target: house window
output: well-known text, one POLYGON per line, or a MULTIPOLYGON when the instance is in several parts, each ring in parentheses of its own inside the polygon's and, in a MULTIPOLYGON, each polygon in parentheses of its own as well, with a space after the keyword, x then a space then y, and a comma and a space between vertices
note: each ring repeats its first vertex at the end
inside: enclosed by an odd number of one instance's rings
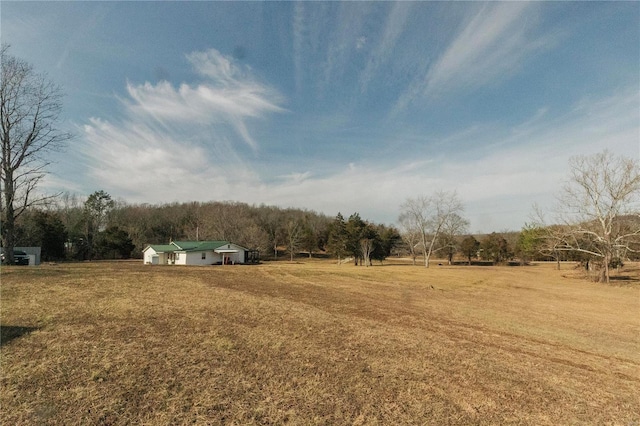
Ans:
POLYGON ((206 253, 204 252, 203 251, 201 257, 203 260, 206 259, 206 253))

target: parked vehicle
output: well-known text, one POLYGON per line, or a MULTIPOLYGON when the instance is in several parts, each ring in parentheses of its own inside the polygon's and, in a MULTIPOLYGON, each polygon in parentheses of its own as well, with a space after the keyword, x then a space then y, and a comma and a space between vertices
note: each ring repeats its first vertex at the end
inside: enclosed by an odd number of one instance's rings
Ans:
MULTIPOLYGON (((14 262, 15 265, 29 265, 29 257, 26 252, 18 250, 14 250, 13 252, 14 262)), ((5 263, 6 256, 4 251, 0 254, 0 258, 3 264, 4 263, 5 263)))

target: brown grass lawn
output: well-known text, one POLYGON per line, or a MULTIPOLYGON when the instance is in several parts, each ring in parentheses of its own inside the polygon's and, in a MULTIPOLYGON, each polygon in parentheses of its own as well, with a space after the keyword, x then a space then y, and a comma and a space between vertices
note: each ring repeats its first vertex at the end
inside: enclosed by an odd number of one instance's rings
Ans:
POLYGON ((640 425, 640 286, 637 268, 631 271, 631 279, 614 281, 614 286, 583 281, 571 264, 556 272, 553 265, 522 267, 492 267, 384 265, 367 268, 321 262, 291 264, 280 262, 254 266, 180 267, 150 266, 130 262, 69 264, 2 268, 1 278, 1 345, 0 424, 95 424, 389 424, 613 424, 640 425))

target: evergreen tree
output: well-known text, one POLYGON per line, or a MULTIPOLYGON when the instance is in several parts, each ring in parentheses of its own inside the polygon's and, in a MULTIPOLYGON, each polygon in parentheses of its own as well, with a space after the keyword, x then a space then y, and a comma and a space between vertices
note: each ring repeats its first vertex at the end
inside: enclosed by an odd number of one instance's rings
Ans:
POLYGON ((377 225, 376 227, 378 238, 371 257, 374 260, 382 261, 391 255, 392 250, 401 242, 402 238, 399 232, 396 228, 382 225, 377 225))
POLYGON ((346 233, 347 237, 346 242, 346 252, 354 258, 354 264, 357 265, 362 261, 362 253, 360 244, 366 224, 361 218, 357 211, 350 216, 346 224, 346 233))
POLYGON ((105 259, 129 258, 135 246, 132 241, 127 232, 117 227, 110 227, 97 235, 95 242, 95 252, 98 257, 105 259))
POLYGON ((468 260, 469 265, 471 265, 472 258, 476 257, 479 249, 480 249, 480 243, 477 239, 470 235, 463 239, 460 245, 460 251, 468 260))
POLYGON ((329 233, 327 245, 328 250, 335 256, 338 258, 338 264, 340 264, 342 257, 346 255, 347 251, 347 237, 346 224, 344 218, 340 212, 339 212, 329 227, 329 233))

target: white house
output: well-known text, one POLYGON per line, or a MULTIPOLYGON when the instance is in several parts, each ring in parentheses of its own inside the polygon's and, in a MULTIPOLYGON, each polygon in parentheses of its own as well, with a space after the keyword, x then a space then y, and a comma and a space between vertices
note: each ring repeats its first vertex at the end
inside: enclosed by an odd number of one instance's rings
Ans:
POLYGON ((198 265, 231 264, 246 263, 256 260, 256 252, 227 241, 175 241, 165 245, 149 245, 143 250, 144 264, 165 264, 198 265))

